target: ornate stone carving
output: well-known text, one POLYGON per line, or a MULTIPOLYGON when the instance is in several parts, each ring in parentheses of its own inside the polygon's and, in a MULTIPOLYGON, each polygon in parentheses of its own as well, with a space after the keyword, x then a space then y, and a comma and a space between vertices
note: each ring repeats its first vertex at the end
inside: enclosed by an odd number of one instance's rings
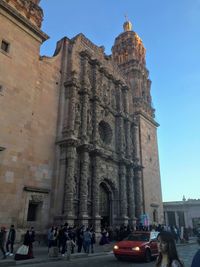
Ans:
POLYGON ((38 5, 40 1, 34 0, 6 0, 7 3, 16 8, 16 9, 20 14, 24 16, 28 19, 34 24, 38 27, 39 27, 40 29, 43 18, 43 12, 41 8, 38 5))
POLYGON ((43 202, 44 198, 44 196, 40 194, 33 194, 32 196, 31 194, 31 199, 33 202, 38 203, 43 202))

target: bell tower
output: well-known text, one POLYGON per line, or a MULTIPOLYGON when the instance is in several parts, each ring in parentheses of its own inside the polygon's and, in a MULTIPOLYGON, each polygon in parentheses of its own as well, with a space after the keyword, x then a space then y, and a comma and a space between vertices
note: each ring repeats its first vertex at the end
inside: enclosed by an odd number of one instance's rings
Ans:
MULTIPOLYGON (((127 19, 123 25, 124 32, 117 37, 112 48, 112 56, 113 60, 118 66, 125 78, 130 89, 129 93, 129 112, 134 118, 137 125, 136 143, 138 164, 139 168, 134 169, 135 174, 134 179, 140 181, 142 194, 143 212, 148 215, 151 223, 155 223, 159 221, 163 221, 163 212, 159 161, 157 138, 157 131, 158 123, 154 120, 155 114, 154 116, 155 111, 152 105, 151 93, 150 92, 151 82, 149 78, 149 72, 146 67, 146 62, 145 57, 146 51, 142 41, 136 32, 133 31, 132 23, 127 19), (155 214, 159 214, 156 218, 155 214), (159 190, 155 190, 156 187, 159 190)), ((138 195, 138 189, 136 189, 135 195, 138 195)))
POLYGON ((126 77, 128 81, 129 85, 131 89, 132 98, 129 104, 131 106, 133 105, 134 109, 132 111, 133 113, 138 112, 143 112, 150 117, 154 117, 154 110, 151 105, 151 97, 150 90, 151 82, 149 78, 149 73, 146 68, 146 64, 145 57, 146 51, 143 44, 141 38, 137 34, 137 33, 132 30, 132 23, 127 20, 123 25, 124 32, 119 35, 115 40, 114 46, 112 48, 112 55, 114 62, 116 62, 118 66, 126 77))

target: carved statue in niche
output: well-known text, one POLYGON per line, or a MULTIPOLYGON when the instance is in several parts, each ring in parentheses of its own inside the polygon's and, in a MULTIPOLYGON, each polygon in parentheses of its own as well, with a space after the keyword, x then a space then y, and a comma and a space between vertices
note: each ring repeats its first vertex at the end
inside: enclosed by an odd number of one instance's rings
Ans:
POLYGON ((74 190, 73 188, 75 198, 78 198, 79 192, 79 181, 80 165, 80 160, 79 155, 76 160, 75 167, 74 182, 74 190))

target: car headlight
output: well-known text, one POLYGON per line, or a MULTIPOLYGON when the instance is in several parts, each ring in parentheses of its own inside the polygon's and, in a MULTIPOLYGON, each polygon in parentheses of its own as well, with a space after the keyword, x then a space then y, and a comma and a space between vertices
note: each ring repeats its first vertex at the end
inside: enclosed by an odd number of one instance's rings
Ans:
POLYGON ((132 250, 135 251, 140 251, 140 248, 138 247, 132 247, 132 250))
POLYGON ((116 245, 112 248, 116 250, 120 248, 116 245))

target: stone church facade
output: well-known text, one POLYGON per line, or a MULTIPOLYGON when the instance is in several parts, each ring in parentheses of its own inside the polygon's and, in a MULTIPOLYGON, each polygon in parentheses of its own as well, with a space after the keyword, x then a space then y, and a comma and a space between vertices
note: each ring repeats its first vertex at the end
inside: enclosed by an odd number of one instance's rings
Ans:
POLYGON ((93 224, 98 232, 102 225, 132 224, 144 214, 148 214, 151 222, 163 223, 163 213, 157 141, 157 123, 154 118, 150 91, 151 83, 145 61, 145 49, 140 38, 132 29, 131 22, 124 22, 124 31, 115 39, 111 55, 106 55, 103 48, 95 45, 82 34, 78 35, 71 39, 65 37, 58 42, 53 57, 41 57, 39 53, 41 44, 49 38, 41 29, 43 13, 38 0, 0 0, 0 39, 1 43, 0 56, 0 123, 1 127, 0 138, 0 224, 14 224, 23 229, 32 225, 42 232, 50 223, 93 224))

